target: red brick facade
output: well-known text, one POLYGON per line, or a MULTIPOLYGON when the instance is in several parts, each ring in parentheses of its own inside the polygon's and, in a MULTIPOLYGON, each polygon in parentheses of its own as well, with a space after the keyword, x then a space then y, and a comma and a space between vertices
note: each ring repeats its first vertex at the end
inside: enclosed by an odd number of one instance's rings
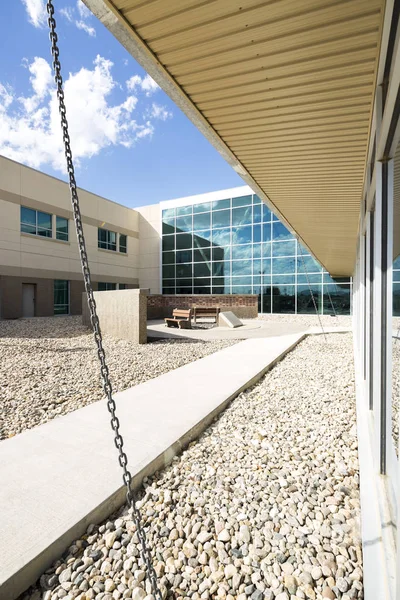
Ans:
POLYGON ((199 306, 220 307, 221 311, 231 311, 239 318, 257 318, 258 310, 258 295, 174 295, 160 295, 149 295, 147 300, 148 318, 153 319, 163 318, 172 315, 173 308, 192 308, 194 305, 199 306))

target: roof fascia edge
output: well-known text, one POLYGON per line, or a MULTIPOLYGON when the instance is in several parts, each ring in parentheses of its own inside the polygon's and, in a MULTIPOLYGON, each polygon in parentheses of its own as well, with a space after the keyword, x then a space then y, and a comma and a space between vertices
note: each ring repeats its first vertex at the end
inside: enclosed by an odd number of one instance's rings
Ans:
POLYGON ((252 177, 241 163, 180 87, 127 20, 121 14, 110 0, 81 0, 159 85, 230 165, 279 218, 291 232, 307 249, 314 258, 327 270, 325 266, 308 245, 299 235, 290 223, 252 177))

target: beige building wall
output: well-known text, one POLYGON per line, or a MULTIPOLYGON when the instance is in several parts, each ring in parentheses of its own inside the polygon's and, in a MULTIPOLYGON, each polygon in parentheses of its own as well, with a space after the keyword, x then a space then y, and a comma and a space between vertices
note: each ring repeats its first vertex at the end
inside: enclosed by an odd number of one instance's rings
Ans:
POLYGON ((135 210, 139 213, 139 284, 140 288, 146 288, 150 290, 149 294, 157 294, 161 293, 161 209, 159 204, 136 208, 135 210))
MULTIPOLYGON (((5 292, 5 278, 23 278, 30 284, 34 278, 43 279, 63 279, 78 282, 82 282, 82 276, 70 198, 69 186, 64 182, 8 159, 0 156, 0 281, 8 303, 12 302, 13 292, 5 292), (20 217, 20 205, 53 214, 53 238, 47 238, 21 232, 20 217), (55 239, 55 215, 69 219, 69 241, 60 241, 55 239)), ((133 210, 86 191, 79 189, 79 196, 91 274, 94 282, 123 283, 130 287, 138 287, 139 259, 139 214, 133 210), (127 254, 98 248, 98 226, 127 236, 127 254)), ((5 297, 3 293, 2 302, 4 308, 5 297)), ((79 286, 75 285, 76 290, 82 291, 79 286)), ((15 280, 11 287, 15 288, 15 280)))

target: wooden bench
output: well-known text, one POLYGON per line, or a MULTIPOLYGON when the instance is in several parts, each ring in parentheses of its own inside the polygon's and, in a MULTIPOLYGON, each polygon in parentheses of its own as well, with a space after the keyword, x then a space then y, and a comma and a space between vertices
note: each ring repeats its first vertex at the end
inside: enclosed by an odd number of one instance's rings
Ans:
POLYGON ((191 329, 191 325, 192 309, 179 309, 175 308, 173 312, 172 318, 165 318, 165 322, 167 327, 175 327, 181 329, 191 329))
POLYGON ((193 313, 194 323, 196 323, 196 319, 199 318, 210 318, 210 317, 215 319, 215 323, 217 323, 220 310, 220 307, 200 307, 194 306, 193 309, 193 313))

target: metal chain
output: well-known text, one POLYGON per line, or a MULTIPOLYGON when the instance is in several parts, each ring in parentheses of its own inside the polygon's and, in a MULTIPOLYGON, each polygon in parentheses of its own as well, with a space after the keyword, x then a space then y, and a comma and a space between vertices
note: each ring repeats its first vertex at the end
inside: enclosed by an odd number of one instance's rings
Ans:
POLYGON ((323 327, 321 318, 317 307, 315 298, 313 293, 308 275, 304 258, 301 246, 301 244, 298 238, 297 239, 297 246, 300 251, 300 253, 308 285, 310 292, 315 311, 317 315, 322 332, 326 343, 327 339, 325 331, 323 327))
POLYGON ((337 314, 334 307, 331 296, 329 291, 329 287, 326 287, 330 302, 334 315, 334 317, 337 317, 337 314))
POLYGON ((132 515, 141 548, 142 558, 147 568, 147 572, 151 585, 153 594, 156 600, 162 600, 162 594, 158 587, 157 578, 151 558, 151 552, 146 539, 146 535, 141 523, 141 514, 137 507, 134 493, 131 488, 132 476, 128 469, 128 460, 124 448, 124 441, 119 430, 120 426, 119 420, 116 414, 116 404, 112 396, 112 388, 101 333, 92 286, 85 241, 78 195, 69 136, 59 55, 58 38, 56 31, 56 22, 54 16, 54 8, 52 0, 47 0, 48 23, 50 32, 51 49, 55 82, 57 86, 57 92, 67 167, 73 212, 84 282, 97 351, 104 390, 107 398, 107 407, 111 417, 111 426, 114 433, 114 442, 118 452, 118 460, 123 472, 123 481, 126 488, 126 499, 132 511, 132 515))

